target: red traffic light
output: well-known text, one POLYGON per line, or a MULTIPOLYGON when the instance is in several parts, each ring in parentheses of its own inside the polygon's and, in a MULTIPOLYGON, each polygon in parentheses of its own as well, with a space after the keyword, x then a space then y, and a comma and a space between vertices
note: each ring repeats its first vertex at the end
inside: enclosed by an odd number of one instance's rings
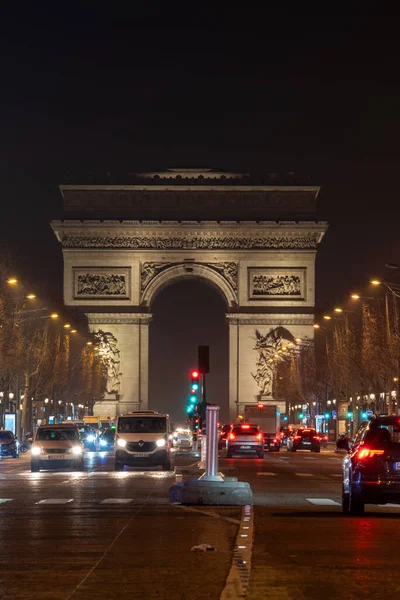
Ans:
POLYGON ((195 370, 191 372, 191 375, 192 379, 197 379, 199 376, 199 372, 195 370))
POLYGON ((257 407, 258 405, 258 408, 264 408, 264 404, 260 403, 258 403, 257 407))

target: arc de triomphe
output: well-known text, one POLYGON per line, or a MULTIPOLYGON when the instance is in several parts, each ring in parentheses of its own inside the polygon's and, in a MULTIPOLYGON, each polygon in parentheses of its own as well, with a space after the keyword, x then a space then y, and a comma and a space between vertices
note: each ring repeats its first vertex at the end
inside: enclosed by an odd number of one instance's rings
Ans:
POLYGON ((256 185, 247 176, 203 170, 169 170, 164 172, 139 174, 132 185, 61 185, 65 220, 52 222, 52 227, 62 246, 64 261, 64 300, 66 305, 82 309, 87 315, 91 329, 97 335, 108 370, 107 393, 103 401, 95 405, 95 414, 114 415, 148 407, 148 377, 149 325, 153 300, 164 287, 185 278, 196 278, 214 286, 225 297, 227 318, 229 325, 229 407, 232 420, 259 397, 272 400, 273 363, 269 360, 285 342, 313 336, 315 255, 328 224, 315 221, 318 186, 296 186, 256 185))

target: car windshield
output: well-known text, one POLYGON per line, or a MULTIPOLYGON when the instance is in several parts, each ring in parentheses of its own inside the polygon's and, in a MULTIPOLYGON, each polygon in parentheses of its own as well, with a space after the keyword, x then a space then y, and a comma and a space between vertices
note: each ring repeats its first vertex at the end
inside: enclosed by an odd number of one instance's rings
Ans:
POLYGON ((44 441, 54 441, 77 440, 78 438, 77 431, 73 427, 69 428, 59 428, 55 429, 47 428, 39 429, 37 433, 37 440, 44 441))
POLYGON ((10 431, 0 431, 0 440, 8 440, 13 439, 13 433, 10 431))
POLYGON ((242 426, 234 427, 232 433, 235 435, 256 435, 258 432, 258 428, 255 426, 247 426, 246 425, 242 426))
POLYGON ((119 418, 118 423, 118 432, 123 433, 159 433, 167 431, 167 421, 165 417, 149 417, 141 416, 136 417, 132 416, 133 417, 127 417, 119 418))

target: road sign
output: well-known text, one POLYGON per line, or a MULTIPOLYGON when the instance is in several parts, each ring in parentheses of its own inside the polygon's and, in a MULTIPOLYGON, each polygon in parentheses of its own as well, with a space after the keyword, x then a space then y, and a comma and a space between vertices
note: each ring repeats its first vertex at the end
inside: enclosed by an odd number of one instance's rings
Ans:
POLYGON ((337 417, 337 412, 334 410, 332 410, 332 417, 335 418, 337 417))
POLYGON ((310 414, 306 414, 306 418, 309 419, 310 418, 310 414))
POLYGON ((367 416, 372 416, 373 415, 373 411, 366 411, 367 416))

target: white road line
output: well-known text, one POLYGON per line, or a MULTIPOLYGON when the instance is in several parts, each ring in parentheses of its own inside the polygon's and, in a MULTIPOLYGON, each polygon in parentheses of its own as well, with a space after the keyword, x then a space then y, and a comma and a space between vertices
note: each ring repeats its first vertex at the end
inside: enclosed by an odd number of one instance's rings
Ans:
POLYGON ((327 498, 306 498, 307 501, 312 504, 318 506, 340 506, 340 503, 337 502, 327 498))
POLYGON ((245 597, 248 591, 250 580, 252 551, 253 537, 253 509, 251 505, 247 505, 242 508, 242 514, 231 566, 225 585, 219 600, 238 600, 245 597))
POLYGON ((73 499, 66 499, 60 498, 56 498, 54 499, 47 499, 41 500, 35 503, 36 504, 52 504, 56 505, 61 504, 65 504, 73 502, 73 499))
POLYGON ((384 504, 378 505, 379 507, 386 508, 395 508, 400 509, 400 505, 399 504, 387 503, 389 504, 384 504))
POLYGON ((257 475, 260 476, 276 476, 276 473, 272 472, 257 472, 257 475))
POLYGON ((0 504, 4 504, 8 502, 11 502, 12 500, 13 499, 0 498, 0 504))
POLYGON ((303 456, 304 460, 316 460, 316 458, 314 457, 304 457, 303 456))
POLYGON ((296 476, 303 477, 313 477, 314 475, 310 473, 295 473, 296 476))
POLYGON ((125 504, 129 503, 133 501, 133 499, 123 498, 106 498, 99 503, 104 504, 125 504))
POLYGON ((333 474, 329 474, 333 477, 341 478, 342 476, 342 475, 340 472, 339 474, 335 473, 333 474))

